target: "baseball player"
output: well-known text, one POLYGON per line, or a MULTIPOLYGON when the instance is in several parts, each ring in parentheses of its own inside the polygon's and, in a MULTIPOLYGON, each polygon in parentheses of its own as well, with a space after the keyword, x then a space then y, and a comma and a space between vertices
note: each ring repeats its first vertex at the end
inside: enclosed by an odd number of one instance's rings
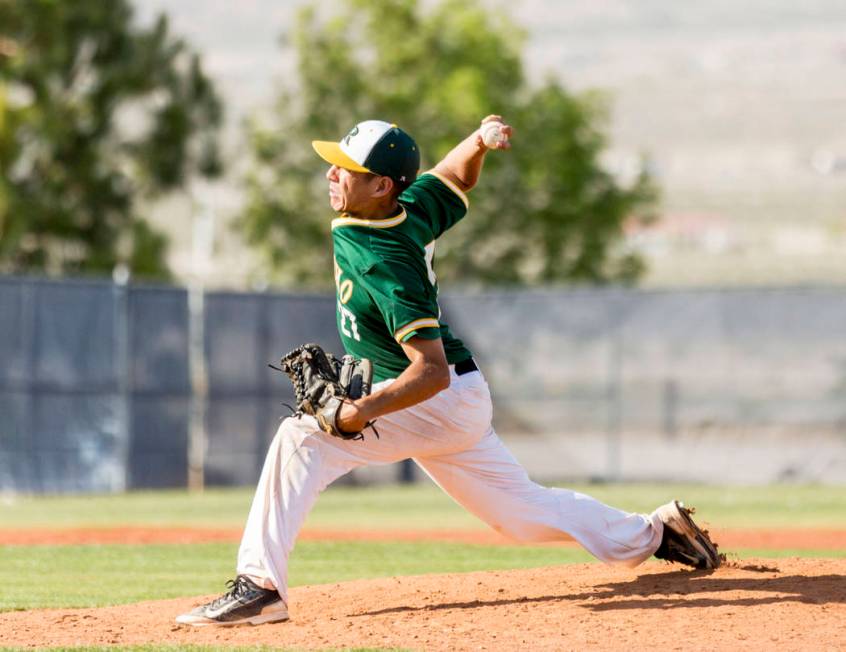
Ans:
POLYGON ((359 433, 378 418, 379 438, 365 430, 364 440, 347 440, 324 432, 314 417, 301 415, 284 419, 269 448, 238 553, 237 575, 224 595, 177 618, 178 623, 197 625, 259 624, 287 619, 287 561, 300 529, 319 493, 339 477, 362 465, 394 463, 411 457, 448 495, 500 533, 521 542, 545 542, 573 538, 601 561, 632 567, 653 556, 707 570, 721 564, 716 547, 693 522, 687 509, 675 500, 648 514, 627 513, 572 490, 544 487, 534 483, 493 431, 491 398, 487 384, 470 351, 441 319, 433 261, 437 238, 464 217, 469 205, 467 193, 477 183, 486 155, 492 150, 508 150, 512 129, 498 116, 489 116, 432 169, 419 176, 420 153, 414 139, 394 124, 372 119, 357 124, 339 142, 315 141, 312 147, 330 166, 327 172, 329 203, 338 216, 332 221, 338 328, 346 353, 373 361, 373 392, 342 405, 336 416, 340 430, 359 433), (495 138, 483 138, 482 132, 496 130, 495 138))

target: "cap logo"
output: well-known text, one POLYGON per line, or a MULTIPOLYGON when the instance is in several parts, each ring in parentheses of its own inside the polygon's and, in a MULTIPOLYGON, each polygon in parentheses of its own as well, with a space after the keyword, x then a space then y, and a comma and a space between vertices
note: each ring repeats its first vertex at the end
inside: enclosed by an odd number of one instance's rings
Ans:
POLYGON ((349 145, 350 140, 354 137, 359 133, 359 128, 356 124, 351 130, 344 138, 343 140, 346 145, 349 145))

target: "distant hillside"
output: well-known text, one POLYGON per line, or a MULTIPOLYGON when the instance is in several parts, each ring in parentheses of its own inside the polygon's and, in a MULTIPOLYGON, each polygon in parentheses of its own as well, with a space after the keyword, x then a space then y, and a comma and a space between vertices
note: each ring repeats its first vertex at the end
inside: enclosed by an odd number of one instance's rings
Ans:
POLYGON ((514 15, 530 29, 529 61, 541 61, 574 88, 607 88, 613 101, 611 165, 623 174, 637 164, 640 153, 648 153, 650 166, 664 190, 664 225, 637 240, 651 258, 653 283, 846 281, 846 3, 832 0, 800 3, 783 0, 735 2, 720 0, 699 4, 652 0, 589 3, 533 0, 516 4, 514 15))

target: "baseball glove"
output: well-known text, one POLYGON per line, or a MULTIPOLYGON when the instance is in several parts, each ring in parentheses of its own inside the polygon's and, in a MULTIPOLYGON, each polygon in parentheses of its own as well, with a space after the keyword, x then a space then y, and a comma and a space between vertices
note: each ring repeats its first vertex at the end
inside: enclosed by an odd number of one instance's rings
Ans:
POLYGON ((287 374, 293 384, 296 398, 295 415, 309 414, 315 417, 321 429, 332 435, 346 440, 364 438, 361 432, 347 432, 340 429, 337 424, 338 412, 344 401, 356 399, 370 394, 372 377, 372 363, 366 359, 357 359, 347 354, 339 360, 331 354, 327 354, 318 344, 309 343, 298 347, 281 358, 279 370, 287 374))

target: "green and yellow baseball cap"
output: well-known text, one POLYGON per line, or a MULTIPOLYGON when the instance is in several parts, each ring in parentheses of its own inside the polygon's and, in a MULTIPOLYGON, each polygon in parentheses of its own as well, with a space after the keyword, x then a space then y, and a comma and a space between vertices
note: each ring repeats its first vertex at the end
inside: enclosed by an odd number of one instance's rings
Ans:
POLYGON ((420 165, 419 149, 412 137, 394 124, 378 120, 368 120, 359 123, 353 127, 345 137, 338 142, 326 141, 312 141, 312 147, 326 162, 351 171, 368 172, 389 177, 402 184, 409 184, 416 179, 420 165))

